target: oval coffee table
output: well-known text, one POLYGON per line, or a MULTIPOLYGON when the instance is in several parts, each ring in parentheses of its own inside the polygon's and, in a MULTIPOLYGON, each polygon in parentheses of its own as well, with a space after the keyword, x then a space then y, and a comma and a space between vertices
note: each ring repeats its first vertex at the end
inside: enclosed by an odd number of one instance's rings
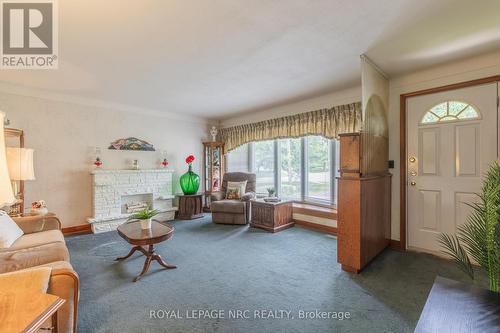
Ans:
POLYGON ((117 230, 119 235, 129 243, 134 246, 126 256, 117 258, 116 261, 124 260, 130 257, 135 251, 139 251, 145 255, 146 259, 142 271, 138 276, 134 278, 134 282, 138 281, 148 270, 152 260, 156 260, 160 265, 167 269, 173 269, 177 266, 164 262, 160 255, 155 252, 154 245, 170 239, 173 235, 175 229, 171 226, 162 224, 156 221, 152 221, 151 228, 149 229, 141 229, 140 221, 132 221, 118 226, 117 230), (146 251, 145 246, 149 246, 146 251))

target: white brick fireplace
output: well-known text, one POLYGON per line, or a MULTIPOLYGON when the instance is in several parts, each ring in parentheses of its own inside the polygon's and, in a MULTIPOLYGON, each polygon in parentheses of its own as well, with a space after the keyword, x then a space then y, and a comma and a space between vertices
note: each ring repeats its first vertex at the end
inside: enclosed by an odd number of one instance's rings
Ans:
POLYGON ((126 207, 132 203, 142 202, 147 204, 154 209, 158 209, 161 213, 154 218, 161 221, 173 220, 177 207, 173 207, 172 176, 173 170, 157 169, 151 170, 95 170, 91 172, 92 176, 93 194, 93 217, 87 220, 92 226, 92 232, 97 233, 114 230, 121 224, 125 222, 130 215, 127 211, 126 207))

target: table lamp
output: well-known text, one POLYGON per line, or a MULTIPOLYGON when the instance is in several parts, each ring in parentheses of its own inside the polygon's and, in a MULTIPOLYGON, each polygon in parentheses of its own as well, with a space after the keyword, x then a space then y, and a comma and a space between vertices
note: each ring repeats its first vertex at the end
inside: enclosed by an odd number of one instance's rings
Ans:
POLYGON ((12 205, 16 200, 13 194, 8 168, 6 156, 5 138, 4 127, 3 127, 5 116, 4 112, 0 111, 0 174, 0 208, 12 205))
MULTIPOLYGON (((35 177, 33 165, 33 149, 13 147, 6 147, 6 151, 7 161, 10 178, 12 183, 13 193, 17 200, 17 203, 22 203, 24 200, 24 193, 20 193, 17 186, 17 181, 35 180, 35 177)), ((11 211, 11 215, 23 213, 16 211, 11 211)), ((12 207, 12 210, 16 210, 16 208, 21 208, 16 205, 12 207)))

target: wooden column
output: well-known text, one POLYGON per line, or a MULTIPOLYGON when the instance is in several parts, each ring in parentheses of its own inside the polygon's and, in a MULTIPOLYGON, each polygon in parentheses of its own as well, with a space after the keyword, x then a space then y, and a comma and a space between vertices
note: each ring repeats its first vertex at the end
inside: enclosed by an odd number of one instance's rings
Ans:
POLYGON ((360 172, 362 145, 360 133, 353 133, 340 135, 340 176, 338 180, 338 262, 342 264, 342 269, 349 272, 358 273, 378 254, 388 246, 390 241, 390 218, 391 174, 385 173, 370 175, 364 175, 360 172))

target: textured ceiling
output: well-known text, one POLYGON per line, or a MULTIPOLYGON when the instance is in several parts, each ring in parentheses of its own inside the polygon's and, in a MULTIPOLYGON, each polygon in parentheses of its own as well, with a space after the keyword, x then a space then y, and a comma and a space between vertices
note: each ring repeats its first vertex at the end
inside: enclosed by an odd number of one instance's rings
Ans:
POLYGON ((327 0, 285 0, 279 1, 259 0, 245 1, 223 0, 175 1, 155 0, 59 0, 59 70, 0 71, 0 82, 30 88, 44 89, 48 92, 104 101, 170 113, 181 113, 215 119, 285 103, 360 84, 359 54, 365 53, 391 76, 500 48, 500 1, 490 0, 471 1, 467 0, 327 0))

